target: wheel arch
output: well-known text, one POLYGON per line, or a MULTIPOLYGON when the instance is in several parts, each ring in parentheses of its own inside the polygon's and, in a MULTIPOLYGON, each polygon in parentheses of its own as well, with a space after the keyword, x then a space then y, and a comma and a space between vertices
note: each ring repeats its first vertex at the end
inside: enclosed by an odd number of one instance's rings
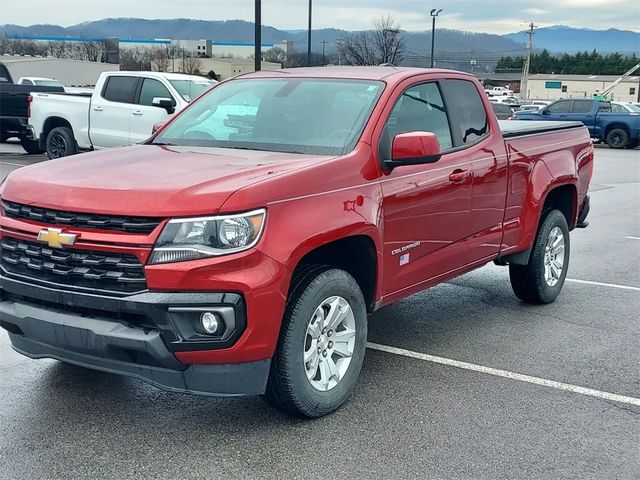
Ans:
POLYGON ((73 128, 71 124, 68 120, 63 117, 59 116, 51 116, 46 119, 43 125, 42 132, 43 139, 46 141, 46 139, 51 130, 58 127, 63 127, 70 128, 73 133, 73 128))
POLYGON ((301 273, 308 267, 318 265, 342 269, 354 277, 361 289, 366 303, 368 312, 375 310, 375 301, 378 285, 379 271, 377 257, 378 255, 375 242, 371 236, 364 234, 356 234, 325 243, 307 252, 299 258, 293 271, 289 287, 290 292, 293 284, 301 273))

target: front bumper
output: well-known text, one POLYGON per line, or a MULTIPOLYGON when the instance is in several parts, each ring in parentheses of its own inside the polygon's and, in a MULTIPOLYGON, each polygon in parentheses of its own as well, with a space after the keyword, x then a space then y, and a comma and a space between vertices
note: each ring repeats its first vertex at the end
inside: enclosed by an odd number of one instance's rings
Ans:
POLYGON ((238 363, 224 363, 212 365, 185 365, 176 358, 176 353, 203 350, 231 345, 243 333, 246 323, 242 298, 239 294, 219 293, 170 293, 148 292, 123 298, 108 297, 55 290, 0 276, 0 325, 8 331, 14 350, 32 358, 52 358, 94 369, 135 377, 167 390, 209 395, 249 395, 262 394, 265 390, 270 364, 270 359, 238 363), (183 307, 196 308, 222 306, 236 309, 236 331, 219 345, 209 339, 200 338, 191 329, 183 307))

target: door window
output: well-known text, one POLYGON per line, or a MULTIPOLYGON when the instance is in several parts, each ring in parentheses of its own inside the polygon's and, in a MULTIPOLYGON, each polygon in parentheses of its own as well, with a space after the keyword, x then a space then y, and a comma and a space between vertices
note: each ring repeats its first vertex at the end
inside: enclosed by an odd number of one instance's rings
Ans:
POLYGON ((589 100, 574 100, 571 112, 574 113, 590 113, 593 105, 593 101, 589 100))
POLYGON ((395 136, 401 133, 418 132, 433 132, 438 138, 442 151, 452 148, 452 138, 447 114, 441 94, 437 83, 432 82, 414 86, 405 91, 398 100, 388 119, 382 134, 380 144, 380 155, 383 160, 390 160, 392 155, 392 143, 395 136))
POLYGON ((143 82, 139 97, 138 104, 152 107, 154 98, 166 98, 171 99, 175 107, 175 101, 167 88, 159 81, 155 79, 146 78, 143 82))
POLYGON ((448 108, 448 112, 452 120, 454 145, 458 147, 472 144, 489 133, 489 129, 488 119, 484 104, 478 90, 473 82, 465 80, 445 80, 443 86, 448 108))
POLYGON ((616 113, 627 113, 628 111, 626 108, 619 104, 611 104, 611 112, 616 113))
POLYGON ((550 105, 548 108, 549 113, 556 114, 565 113, 569 113, 571 105, 571 101, 570 100, 567 100, 563 101, 559 101, 555 103, 550 105))
POLYGON ((120 76, 110 76, 108 79, 102 95, 104 99, 112 102, 127 103, 133 103, 134 95, 138 82, 138 78, 134 77, 120 76))

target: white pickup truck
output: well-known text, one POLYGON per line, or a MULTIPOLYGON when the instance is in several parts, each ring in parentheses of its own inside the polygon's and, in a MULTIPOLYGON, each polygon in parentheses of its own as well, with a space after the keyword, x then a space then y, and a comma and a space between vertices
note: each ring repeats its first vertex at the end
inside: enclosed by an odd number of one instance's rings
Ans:
POLYGON ((500 96, 513 96, 514 92, 508 88, 506 87, 502 87, 496 86, 491 88, 485 89, 485 91, 489 97, 500 96))
POLYGON ((81 151, 135 144, 143 141, 151 135, 154 124, 166 121, 171 115, 187 106, 190 102, 212 86, 214 82, 197 76, 156 72, 122 72, 102 72, 92 94, 46 93, 34 92, 31 96, 29 127, 32 140, 38 140, 42 150, 46 150, 50 159, 76 154, 81 151))

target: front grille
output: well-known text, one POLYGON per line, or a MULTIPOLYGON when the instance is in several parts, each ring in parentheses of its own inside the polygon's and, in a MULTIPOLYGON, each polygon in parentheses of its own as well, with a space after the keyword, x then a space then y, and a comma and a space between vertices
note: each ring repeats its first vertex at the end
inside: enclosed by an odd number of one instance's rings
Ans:
POLYGON ((147 287, 143 264, 133 255, 84 250, 62 250, 54 249, 35 243, 5 237, 0 242, 0 265, 7 274, 28 279, 34 283, 51 284, 65 288, 87 290, 97 290, 122 294, 128 294, 145 290, 147 287))
POLYGON ((70 226, 85 229, 115 231, 142 234, 150 234, 163 220, 159 218, 145 217, 112 216, 61 211, 25 205, 7 201, 2 201, 2 207, 6 216, 10 218, 39 222, 49 225, 70 226))

